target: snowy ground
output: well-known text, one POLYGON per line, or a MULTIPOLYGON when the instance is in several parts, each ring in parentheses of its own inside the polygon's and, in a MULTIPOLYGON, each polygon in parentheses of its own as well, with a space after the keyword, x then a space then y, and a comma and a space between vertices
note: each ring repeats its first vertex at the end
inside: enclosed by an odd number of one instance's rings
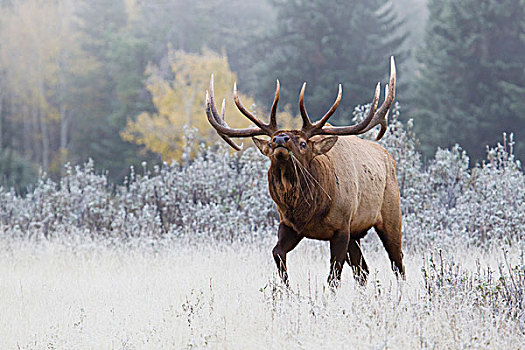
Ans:
MULTIPOLYGON (((292 291, 283 289, 276 277, 270 245, 234 244, 181 245, 175 244, 154 248, 109 247, 102 244, 67 246, 57 243, 1 243, 0 251, 0 340, 2 349, 86 349, 173 349, 196 348, 247 349, 358 349, 473 348, 512 349, 523 348, 525 343, 523 323, 506 315, 502 301, 492 300, 491 291, 499 276, 498 267, 503 261, 503 253, 498 248, 488 251, 477 248, 443 251, 441 258, 436 250, 431 260, 431 252, 406 252, 405 257, 407 282, 398 282, 390 270, 385 252, 376 244, 365 245, 364 253, 371 270, 370 282, 363 288, 355 283, 348 265, 343 271, 342 287, 335 293, 326 288, 329 252, 327 243, 304 241, 288 256, 292 291)), ((519 262, 519 248, 510 248, 510 261, 519 262)))

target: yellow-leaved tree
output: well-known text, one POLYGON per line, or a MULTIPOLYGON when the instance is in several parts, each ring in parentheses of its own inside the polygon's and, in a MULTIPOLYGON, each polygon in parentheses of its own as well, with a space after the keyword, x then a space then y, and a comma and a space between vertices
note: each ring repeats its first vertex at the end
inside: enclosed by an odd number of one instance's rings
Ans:
MULTIPOLYGON (((160 155, 163 161, 179 160, 184 150, 184 126, 196 128, 199 141, 209 144, 219 139, 218 135, 208 122, 205 112, 205 91, 209 89, 210 75, 214 73, 214 88, 219 107, 222 98, 226 98, 226 107, 225 114, 227 123, 233 128, 241 128, 250 126, 250 121, 239 112, 233 102, 233 85, 236 80, 236 75, 230 70, 226 56, 220 55, 211 51, 205 51, 201 54, 195 54, 171 50, 168 55, 169 74, 163 73, 159 67, 151 66, 147 69, 147 88, 151 94, 157 112, 152 114, 146 112, 139 115, 135 121, 129 120, 125 129, 121 135, 125 140, 142 145, 148 150, 160 155)), ((254 100, 248 96, 238 93, 243 105, 253 111, 254 100)), ((283 113, 278 116, 280 124, 288 125, 292 117, 287 113, 283 113)))

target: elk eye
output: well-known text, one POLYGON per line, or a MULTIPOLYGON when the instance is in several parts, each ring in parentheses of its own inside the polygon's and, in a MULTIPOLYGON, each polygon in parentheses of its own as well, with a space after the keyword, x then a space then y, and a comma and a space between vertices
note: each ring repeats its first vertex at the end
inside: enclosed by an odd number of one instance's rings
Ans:
POLYGON ((302 141, 300 144, 301 149, 302 148, 305 148, 306 146, 306 142, 302 141))

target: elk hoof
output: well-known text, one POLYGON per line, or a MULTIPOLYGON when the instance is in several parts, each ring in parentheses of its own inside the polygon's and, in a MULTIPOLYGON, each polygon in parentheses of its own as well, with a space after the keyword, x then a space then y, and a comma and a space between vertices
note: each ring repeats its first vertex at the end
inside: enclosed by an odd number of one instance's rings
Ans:
POLYGON ((339 288, 341 284, 341 283, 340 279, 334 278, 329 277, 327 282, 330 289, 335 290, 339 288))

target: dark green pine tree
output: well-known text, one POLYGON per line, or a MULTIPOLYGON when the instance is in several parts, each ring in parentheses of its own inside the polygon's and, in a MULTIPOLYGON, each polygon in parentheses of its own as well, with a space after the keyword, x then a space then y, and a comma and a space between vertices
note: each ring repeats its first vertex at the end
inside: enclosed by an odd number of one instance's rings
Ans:
POLYGON ((399 48, 406 36, 401 34, 402 22, 397 19, 391 3, 381 0, 354 0, 350 1, 330 0, 295 0, 291 1, 273 0, 278 12, 276 26, 245 51, 251 52, 248 64, 253 65, 251 74, 244 80, 240 77, 242 83, 246 84, 250 90, 254 91, 259 101, 271 101, 276 77, 281 81, 283 102, 292 104, 295 112, 298 93, 303 82, 307 82, 305 102, 312 118, 316 119, 323 115, 333 102, 336 96, 338 83, 343 83, 343 96, 342 105, 331 120, 337 123, 346 123, 350 121, 354 105, 367 103, 371 101, 376 83, 380 81, 386 82, 389 72, 389 57, 395 54, 398 65, 403 61, 403 54, 399 48))
POLYGON ((87 67, 86 72, 78 72, 73 79, 74 94, 73 99, 75 120, 72 128, 73 160, 78 162, 93 158, 97 167, 109 171, 110 179, 119 180, 129 172, 129 166, 140 162, 139 149, 136 145, 123 141, 119 132, 124 129, 127 118, 132 118, 151 107, 150 96, 145 92, 143 83, 145 67, 150 59, 149 55, 151 51, 144 33, 140 33, 140 25, 133 26, 129 24, 123 0, 87 0, 82 2, 77 14, 82 43, 82 51, 87 67))
POLYGON ((525 154, 525 54, 525 0, 429 0, 430 15, 424 45, 418 55, 420 66, 419 76, 414 85, 411 108, 416 128, 426 154, 431 155, 437 146, 450 146, 456 143, 461 144, 476 161, 485 156, 485 145, 493 145, 502 139, 502 132, 515 132, 517 143, 516 151, 522 158, 525 154))

